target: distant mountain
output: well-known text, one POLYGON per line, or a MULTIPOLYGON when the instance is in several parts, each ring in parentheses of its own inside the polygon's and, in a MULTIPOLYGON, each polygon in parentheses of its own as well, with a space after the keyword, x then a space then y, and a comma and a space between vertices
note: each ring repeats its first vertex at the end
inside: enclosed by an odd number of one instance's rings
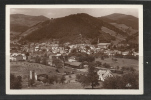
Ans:
MULTIPOLYGON (((27 41, 32 42, 45 41, 51 39, 60 39, 58 40, 62 43, 68 42, 73 43, 89 43, 96 44, 99 38, 100 43, 101 42, 111 42, 111 41, 116 44, 126 39, 132 35, 132 34, 137 32, 139 31, 135 30, 129 26, 122 23, 121 25, 114 22, 114 24, 107 21, 103 19, 94 17, 84 13, 77 13, 79 14, 74 14, 67 16, 59 18, 51 19, 43 21, 35 23, 31 25, 31 23, 22 21, 23 24, 27 26, 30 25, 26 31, 22 32, 14 38, 22 41, 27 41), (121 27, 122 25, 122 29, 121 27)), ((34 18, 34 19, 26 17, 28 18, 25 18, 24 16, 23 20, 26 19, 31 20, 32 23, 36 21, 34 20, 39 18, 34 18)), ((117 18, 115 17, 109 19, 118 19, 123 18, 122 16, 117 18)), ((21 27, 20 23, 19 26, 21 27)), ((46 18, 41 18, 44 19, 46 18)))
POLYGON ((102 34, 108 34, 101 31, 101 28, 103 24, 103 22, 99 20, 99 19, 84 13, 79 13, 81 14, 75 14, 67 16, 60 18, 59 18, 48 20, 44 22, 37 25, 36 25, 28 30, 22 33, 20 36, 23 37, 22 40, 35 41, 39 41, 43 39, 57 38, 58 39, 63 43, 65 42, 82 43, 88 41, 86 42, 91 42, 96 43, 99 37, 101 42, 101 40, 105 42, 109 42, 114 38, 110 35, 103 35, 102 37, 102 34))
POLYGON ((120 13, 115 13, 113 14, 101 17, 98 18, 106 22, 111 23, 124 24, 128 26, 133 28, 134 29, 138 30, 138 18, 131 15, 119 14, 120 13))
POLYGON ((10 31, 12 34, 10 35, 17 35, 15 34, 19 35, 18 34, 25 31, 32 26, 40 22, 42 22, 50 19, 44 16, 33 16, 21 14, 11 14, 10 17, 10 31))
POLYGON ((137 31, 136 33, 135 33, 132 35, 127 37, 126 40, 129 42, 127 43, 138 44, 139 40, 139 36, 138 38, 139 35, 137 31))

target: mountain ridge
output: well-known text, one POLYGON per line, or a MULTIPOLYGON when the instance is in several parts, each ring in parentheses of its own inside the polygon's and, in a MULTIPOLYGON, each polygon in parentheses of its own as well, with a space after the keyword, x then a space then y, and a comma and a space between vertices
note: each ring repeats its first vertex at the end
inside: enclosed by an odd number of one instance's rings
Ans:
MULTIPOLYGON (((17 37, 17 38, 21 38, 21 41, 39 41, 44 40, 42 39, 48 40, 51 38, 55 38, 61 40, 59 41, 63 43, 65 42, 82 43, 86 43, 87 40, 87 43, 97 43, 98 37, 100 40, 100 42, 110 42, 117 39, 116 38, 117 34, 119 37, 119 34, 121 39, 121 36, 124 40, 127 36, 131 35, 115 26, 99 18, 94 17, 85 13, 76 13, 78 14, 73 14, 63 17, 45 20, 37 23, 30 27, 28 27, 28 29, 20 33, 17 37), (113 32, 115 34, 113 35, 105 31, 108 30, 112 30, 109 32, 113 32), (107 28, 103 28, 104 30, 102 31, 102 26, 107 28), (80 38, 80 34, 81 36, 83 38, 80 38)), ((23 15, 18 15, 21 16, 23 15)))
POLYGON ((10 17, 10 31, 21 32, 25 31, 27 28, 28 27, 30 27, 42 21, 48 20, 50 19, 44 16, 33 16, 21 14, 11 14, 10 17), (21 26, 22 28, 23 30, 19 30, 18 27, 21 26), (23 29, 24 28, 25 26, 25 29, 23 29))
POLYGON ((120 13, 115 13, 110 15, 99 17, 100 20, 104 20, 106 22, 111 23, 115 23, 124 24, 138 30, 138 18, 131 15, 119 14, 120 13))

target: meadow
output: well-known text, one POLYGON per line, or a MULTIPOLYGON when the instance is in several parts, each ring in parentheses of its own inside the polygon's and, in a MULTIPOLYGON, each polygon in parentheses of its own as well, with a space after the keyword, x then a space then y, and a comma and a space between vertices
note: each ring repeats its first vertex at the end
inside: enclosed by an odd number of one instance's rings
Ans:
POLYGON ((113 58, 106 58, 103 60, 100 59, 102 58, 98 58, 94 61, 99 61, 103 64, 106 63, 110 65, 111 67, 116 68, 118 66, 120 67, 118 68, 125 67, 132 67, 136 70, 138 71, 138 60, 131 59, 119 58, 115 58, 118 60, 116 62, 111 59, 113 58))
MULTIPOLYGON (((84 73, 85 69, 74 69, 70 67, 60 68, 56 71, 57 68, 49 66, 36 63, 22 62, 11 62, 10 70, 11 74, 13 74, 17 76, 22 76, 22 88, 25 89, 77 89, 92 88, 90 87, 83 87, 80 83, 76 81, 76 74, 80 73, 84 73), (65 78, 66 80, 64 84, 55 83, 53 84, 40 84, 34 87, 28 87, 28 79, 30 71, 34 71, 33 70, 35 71, 37 75, 40 74, 46 74, 50 77, 54 75, 59 76, 65 75, 65 78), (71 73, 73 71, 75 72, 71 74, 66 74, 65 72, 69 72, 71 73)), ((103 60, 102 60, 99 58, 98 58, 94 60, 96 61, 100 61, 103 65, 105 63, 109 64, 112 68, 117 68, 115 67, 119 66, 119 68, 124 67, 133 67, 137 72, 138 70, 138 60, 129 59, 121 58, 116 58, 117 60, 116 62, 111 59, 113 58, 106 58, 103 60)), ((98 87, 95 88, 101 88, 101 85, 98 87)), ((101 82, 99 83, 101 84, 101 82)))
POLYGON ((69 67, 61 68, 58 69, 58 71, 56 71, 57 68, 49 66, 36 63, 22 62, 11 62, 10 70, 11 74, 14 74, 16 76, 22 76, 22 85, 23 87, 21 88, 25 89, 29 88, 30 90, 30 88, 34 89, 34 88, 38 89, 42 88, 42 89, 46 88, 48 89, 50 88, 55 89, 59 88, 58 89, 64 88, 71 89, 75 88, 76 89, 83 88, 80 83, 75 81, 76 79, 76 75, 74 74, 78 73, 79 73, 81 72, 77 70, 69 67), (60 76, 65 75, 66 81, 64 82, 68 84, 61 84, 57 83, 48 85, 39 85, 35 87, 28 87, 28 79, 30 71, 34 71, 33 70, 35 71, 37 75, 40 74, 46 74, 50 77, 55 75, 59 77, 60 76), (64 73, 67 72, 72 72, 72 71, 76 72, 73 74, 70 74, 70 77, 64 73))

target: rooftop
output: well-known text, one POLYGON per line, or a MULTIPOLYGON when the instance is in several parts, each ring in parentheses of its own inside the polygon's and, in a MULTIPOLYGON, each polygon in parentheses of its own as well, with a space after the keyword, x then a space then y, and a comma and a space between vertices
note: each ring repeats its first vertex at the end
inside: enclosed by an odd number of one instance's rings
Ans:
POLYGON ((64 62, 67 64, 75 66, 78 66, 82 63, 80 62, 64 62))
POLYGON ((100 43, 97 45, 108 45, 112 43, 110 43, 100 43))

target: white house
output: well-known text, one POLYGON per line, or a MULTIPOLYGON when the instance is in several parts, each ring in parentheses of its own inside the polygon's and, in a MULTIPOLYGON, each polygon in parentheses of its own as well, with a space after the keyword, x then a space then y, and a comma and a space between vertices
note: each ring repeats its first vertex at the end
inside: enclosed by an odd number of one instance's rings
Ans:
POLYGON ((106 49, 111 43, 99 43, 97 44, 98 48, 102 49, 106 49))
POLYGON ((35 51, 38 51, 39 49, 39 47, 37 45, 35 48, 35 51))
POLYGON ((124 56, 129 54, 129 52, 127 51, 123 52, 122 53, 123 57, 124 56))
POLYGON ((113 77, 113 75, 109 69, 101 69, 96 73, 99 75, 99 79, 97 79, 103 81, 108 77, 113 77))
POLYGON ((25 54, 20 54, 23 56, 23 60, 26 60, 27 58, 25 54))

